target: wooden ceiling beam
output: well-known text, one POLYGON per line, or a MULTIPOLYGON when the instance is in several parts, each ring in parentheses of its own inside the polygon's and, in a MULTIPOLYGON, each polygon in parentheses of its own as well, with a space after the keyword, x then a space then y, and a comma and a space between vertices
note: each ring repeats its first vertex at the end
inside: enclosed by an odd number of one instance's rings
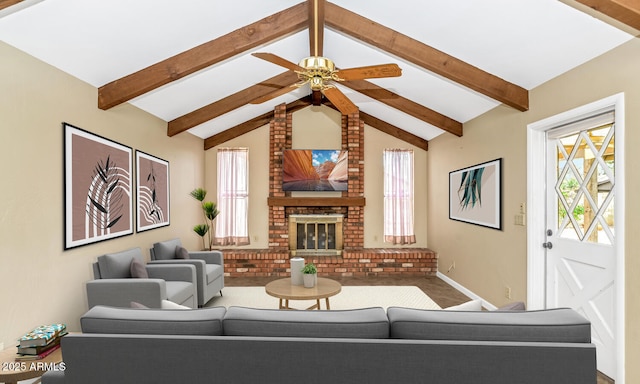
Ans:
POLYGON ((0 0, 0 10, 4 9, 24 1, 25 0, 0 0))
POLYGON ((640 31, 640 1, 636 0, 575 0, 575 1, 588 7, 609 17, 635 29, 640 31))
POLYGON ((340 7, 328 1, 325 7, 325 21, 328 26, 408 61, 421 67, 469 88, 521 111, 526 111, 529 107, 529 98, 527 90, 504 80, 445 53, 364 17, 340 7))
MULTIPOLYGON (((204 142, 204 150, 210 149, 223 143, 268 124, 274 117, 274 112, 270 110, 270 112, 263 114, 224 131, 205 139, 204 142)), ((287 113, 291 113, 308 106, 311 105, 311 101, 309 97, 305 97, 289 103, 286 107, 287 113)))
POLYGON ((365 80, 352 80, 340 83, 356 91, 399 110, 427 123, 460 137, 463 133, 463 124, 455 120, 394 93, 386 89, 365 80))
MULTIPOLYGON (((269 124, 274 117, 274 112, 270 111, 219 133, 209 137, 204 140, 204 150, 208 150, 249 132, 269 124)), ((428 150, 428 141, 410 133, 398 127, 364 112, 360 111, 360 117, 365 124, 404 141, 421 149, 428 150)), ((289 103, 286 107, 287 113, 292 113, 312 105, 310 95, 289 103)), ((331 102, 325 99, 322 104, 327 106, 337 111, 331 102)))
POLYGON ((375 117, 360 110, 360 119, 366 124, 380 131, 395 137, 417 147, 427 151, 428 149, 428 141, 413 134, 375 117))
POLYGON ((238 29, 228 34, 181 53, 100 87, 98 91, 98 108, 105 110, 130 100, 136 97, 222 61, 243 52, 282 37, 302 30, 308 27, 308 13, 307 4, 303 2, 299 4, 238 29))
MULTIPOLYGON (((385 121, 375 117, 362 111, 359 111, 360 119, 366 124, 380 131, 388 134, 426 151, 428 150, 428 141, 407 131, 385 121)), ((339 111, 328 99, 324 99, 322 104, 339 112, 339 111)))
POLYGON ((325 0, 308 0, 309 38, 310 56, 323 56, 323 49, 324 31, 325 23, 324 18, 325 0))
POLYGON ((291 85, 298 81, 298 77, 296 73, 292 71, 288 71, 260 83, 249 87, 215 102, 186 114, 173 120, 168 123, 167 132, 167 136, 173 136, 238 108, 258 98, 271 94, 274 90, 291 85))

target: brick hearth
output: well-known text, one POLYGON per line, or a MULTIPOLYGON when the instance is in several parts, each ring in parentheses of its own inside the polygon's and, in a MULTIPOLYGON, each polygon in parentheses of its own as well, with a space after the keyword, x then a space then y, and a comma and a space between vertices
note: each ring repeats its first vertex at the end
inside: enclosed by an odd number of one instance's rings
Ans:
MULTIPOLYGON (((417 276, 435 275, 437 271, 437 256, 433 251, 423 248, 415 248, 413 249, 366 249, 345 251, 341 257, 326 256, 312 257, 305 257, 305 262, 312 262, 317 265, 319 274, 323 276, 343 276, 347 277, 374 276, 392 276, 396 275, 417 276)), ((290 276, 289 253, 266 250, 224 250, 225 266, 225 276, 235 277, 290 276)))
MULTIPOLYGON (((434 275, 437 271, 437 256, 433 251, 424 248, 388 249, 364 249, 364 205, 346 204, 342 206, 324 206, 269 204, 269 249, 250 250, 246 249, 223 249, 225 261, 225 275, 230 276, 286 276, 290 275, 289 262, 288 215, 293 214, 321 214, 336 213, 344 215, 344 253, 340 256, 314 256, 305 257, 306 262, 312 262, 317 265, 319 274, 327 276, 386 276, 402 274, 407 275, 434 275)), ((348 150, 348 191, 342 193, 342 198, 362 198, 364 194, 364 124, 357 113, 347 116, 342 116, 342 150, 348 150)), ((274 119, 270 124, 270 174, 269 197, 281 201, 290 197, 290 192, 282 192, 282 162, 283 150, 292 147, 292 113, 287 113, 285 103, 275 107, 274 119)))

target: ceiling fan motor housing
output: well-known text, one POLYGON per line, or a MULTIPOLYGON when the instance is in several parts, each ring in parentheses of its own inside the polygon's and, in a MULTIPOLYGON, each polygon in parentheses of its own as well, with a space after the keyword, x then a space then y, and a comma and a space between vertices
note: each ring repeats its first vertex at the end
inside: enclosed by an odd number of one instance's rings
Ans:
POLYGON ((324 57, 314 56, 305 58, 300 61, 299 66, 305 69, 305 72, 299 73, 300 80, 308 81, 312 90, 321 90, 326 87, 325 81, 330 80, 337 80, 335 77, 335 65, 332 60, 324 57))

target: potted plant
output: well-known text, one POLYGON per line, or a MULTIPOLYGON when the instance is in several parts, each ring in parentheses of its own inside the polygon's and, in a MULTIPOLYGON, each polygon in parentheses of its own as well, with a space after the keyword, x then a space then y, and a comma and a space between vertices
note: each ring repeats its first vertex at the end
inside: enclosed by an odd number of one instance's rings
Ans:
POLYGON ((305 288, 311 288, 315 286, 317 278, 317 267, 312 263, 307 263, 302 270, 303 276, 303 283, 305 288))
POLYGON ((208 201, 204 201, 207 191, 202 188, 195 188, 190 194, 192 197, 201 202, 205 223, 203 224, 197 224, 193 229, 198 235, 202 237, 203 249, 212 250, 213 242, 214 239, 211 233, 213 230, 213 223, 219 212, 216 203, 208 201), (205 234, 208 234, 208 248, 205 246, 205 234))

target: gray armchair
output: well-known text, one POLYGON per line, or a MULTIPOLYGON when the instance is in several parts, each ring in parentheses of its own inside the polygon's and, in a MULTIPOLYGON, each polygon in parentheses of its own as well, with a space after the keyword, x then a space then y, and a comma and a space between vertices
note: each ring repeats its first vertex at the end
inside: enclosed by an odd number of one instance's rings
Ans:
POLYGON ((135 248, 125 251, 99 256, 93 266, 95 280, 89 281, 86 285, 88 304, 89 308, 99 305, 103 305, 119 307, 129 307, 132 301, 137 302, 151 308, 161 308, 161 300, 168 300, 178 304, 196 309, 198 301, 196 282, 196 271, 194 266, 185 264, 181 265, 144 265, 141 249, 135 248), (136 278, 132 276, 132 264, 135 259, 138 263, 134 265, 146 272, 147 278, 136 278))
POLYGON ((150 265, 168 264, 173 265, 187 264, 195 266, 196 270, 196 275, 198 295, 198 306, 202 307, 219 292, 221 296, 224 285, 224 264, 222 251, 188 251, 188 258, 177 258, 176 253, 177 247, 182 247, 180 239, 173 239, 154 244, 150 251, 151 258, 150 265))

